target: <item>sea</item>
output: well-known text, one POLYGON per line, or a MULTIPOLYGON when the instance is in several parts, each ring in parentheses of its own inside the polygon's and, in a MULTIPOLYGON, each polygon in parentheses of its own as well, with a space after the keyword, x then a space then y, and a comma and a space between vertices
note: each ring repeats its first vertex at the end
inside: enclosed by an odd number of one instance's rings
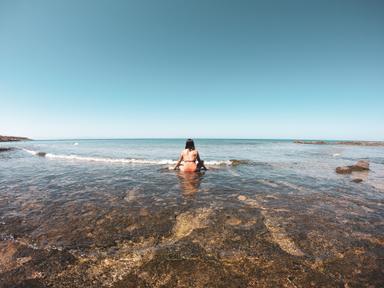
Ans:
POLYGON ((39 286, 67 287, 73 283, 85 287, 119 287, 124 284, 134 287, 268 287, 283 285, 306 287, 333 287, 341 285, 372 285, 378 287, 384 284, 383 270, 384 218, 384 147, 331 144, 323 145, 295 143, 291 140, 219 139, 195 139, 196 148, 208 169, 199 173, 183 173, 172 169, 185 145, 185 139, 73 139, 69 140, 42 140, 0 143, 0 148, 13 148, 0 154, 0 255, 9 262, 0 262, 0 277, 7 286, 29 283, 39 286), (335 173, 335 167, 354 164, 359 160, 369 161, 371 170, 342 175, 335 173))

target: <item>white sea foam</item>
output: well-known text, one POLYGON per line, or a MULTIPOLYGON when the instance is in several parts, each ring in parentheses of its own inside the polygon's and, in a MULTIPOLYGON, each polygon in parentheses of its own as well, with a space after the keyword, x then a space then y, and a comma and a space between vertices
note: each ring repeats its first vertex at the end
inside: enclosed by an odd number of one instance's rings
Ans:
POLYGON ((37 155, 38 152, 36 151, 25 149, 22 150, 28 153, 33 155, 37 155))
MULTIPOLYGON (((177 163, 177 161, 169 159, 161 159, 157 160, 153 159, 145 159, 123 158, 116 158, 94 157, 74 155, 65 155, 59 154, 47 153, 43 155, 47 158, 67 160, 74 161, 98 162, 111 163, 119 163, 138 164, 142 164, 165 165, 173 165, 177 163)), ((232 160, 213 160, 211 161, 204 161, 205 166, 228 166, 232 165, 232 160)), ((22 149, 26 152, 33 155, 38 155, 44 152, 42 152, 25 149, 22 149)))

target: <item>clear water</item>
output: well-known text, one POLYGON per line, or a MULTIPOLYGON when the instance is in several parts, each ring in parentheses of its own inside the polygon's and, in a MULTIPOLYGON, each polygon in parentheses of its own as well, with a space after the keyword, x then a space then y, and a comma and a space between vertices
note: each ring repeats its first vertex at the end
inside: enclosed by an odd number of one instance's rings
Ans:
MULTIPOLYGON (((6 187, 20 175, 25 184, 39 184, 39 179, 50 176, 55 178, 59 182, 69 177, 81 177, 83 173, 90 173, 99 179, 109 175, 111 181, 130 176, 137 182, 144 185, 154 181, 148 178, 149 174, 167 183, 172 179, 177 178, 176 173, 164 171, 175 163, 184 145, 184 139, 139 139, 131 140, 124 139, 120 140, 83 140, 22 142, 9 144, 1 143, 0 147, 16 147, 21 149, 7 153, 1 153, 1 186, 6 187), (46 157, 36 157, 35 152, 43 152, 47 153, 46 157), (75 169, 79 173, 72 173, 75 169), (28 183, 27 179, 33 182, 28 183)), ((326 181, 330 185, 348 185, 350 177, 337 175, 334 170, 337 166, 350 165, 361 159, 369 160, 372 172, 366 175, 366 183, 381 189, 384 179, 384 147, 374 147, 331 145, 302 145, 282 140, 218 140, 202 139, 196 141, 196 146, 207 165, 212 170, 204 178, 209 178, 214 182, 202 181, 207 185, 224 185, 228 184, 236 185, 243 180, 248 179, 281 180, 318 188, 310 179, 314 178, 318 181, 326 181), (230 160, 241 160, 238 164, 230 160)))
MULTIPOLYGON (((175 220, 174 214, 211 210, 215 212, 209 216, 217 220, 229 209, 240 211, 246 207, 253 207, 239 221, 261 214, 272 238, 284 252, 297 257, 295 250, 282 243, 273 234, 276 229, 284 229, 284 235, 296 243, 304 254, 314 259, 332 257, 354 245, 353 239, 376 245, 383 239, 384 159, 384 147, 374 147, 339 145, 305 145, 279 140, 231 140, 195 139, 196 146, 209 169, 206 173, 184 174, 170 169, 184 146, 184 139, 123 139, 119 140, 93 140, 37 141, 10 143, 0 143, 0 147, 14 147, 18 149, 0 153, 0 233, 3 240, 18 241, 36 249, 51 249, 70 250, 73 255, 92 255, 101 249, 115 247, 114 258, 119 253, 115 243, 127 241, 143 241, 149 237, 168 238, 175 220), (334 172, 337 166, 350 165, 361 159, 370 161, 370 172, 347 175, 339 175, 334 172), (358 184, 350 181, 355 178, 360 178, 364 181, 358 184), (37 156, 36 152, 46 152, 45 157, 37 156), (168 228, 160 231, 161 224, 168 228), (145 228, 140 226, 143 220, 146 224, 145 228)), ((373 246, 367 249, 374 257, 381 258, 373 246)), ((220 235, 224 232, 216 226, 207 226, 220 235)), ((381 264, 370 265, 372 271, 380 271, 381 264)), ((343 258, 353 262, 357 259, 343 258)), ((353 273, 347 269, 345 275, 353 273)))

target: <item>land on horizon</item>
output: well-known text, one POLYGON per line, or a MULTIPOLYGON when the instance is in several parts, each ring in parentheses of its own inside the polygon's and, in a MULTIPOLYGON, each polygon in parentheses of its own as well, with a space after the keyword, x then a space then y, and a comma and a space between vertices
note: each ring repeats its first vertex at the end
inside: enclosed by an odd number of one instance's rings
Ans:
MULTIPOLYGON (((384 141, 357 140, 348 140, 318 139, 298 139, 294 138, 290 139, 283 139, 275 138, 277 139, 259 138, 200 138, 198 137, 194 139, 209 140, 243 140, 278 141, 291 141, 298 144, 330 145, 334 145, 338 144, 343 145, 369 146, 384 146, 384 141)), ((33 139, 26 137, 14 136, 10 136, 0 135, 0 142, 32 141, 34 140, 39 141, 61 141, 98 140, 123 140, 160 139, 185 139, 180 137, 172 138, 150 138, 152 137, 144 138, 74 138, 52 139, 33 139)))

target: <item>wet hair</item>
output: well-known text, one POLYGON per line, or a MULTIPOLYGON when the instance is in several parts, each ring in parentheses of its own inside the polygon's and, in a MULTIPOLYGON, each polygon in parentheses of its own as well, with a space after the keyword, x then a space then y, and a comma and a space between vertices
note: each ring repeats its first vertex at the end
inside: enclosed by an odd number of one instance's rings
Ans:
POLYGON ((194 150, 195 150, 195 148, 194 141, 191 139, 187 139, 185 146, 185 149, 194 150))

